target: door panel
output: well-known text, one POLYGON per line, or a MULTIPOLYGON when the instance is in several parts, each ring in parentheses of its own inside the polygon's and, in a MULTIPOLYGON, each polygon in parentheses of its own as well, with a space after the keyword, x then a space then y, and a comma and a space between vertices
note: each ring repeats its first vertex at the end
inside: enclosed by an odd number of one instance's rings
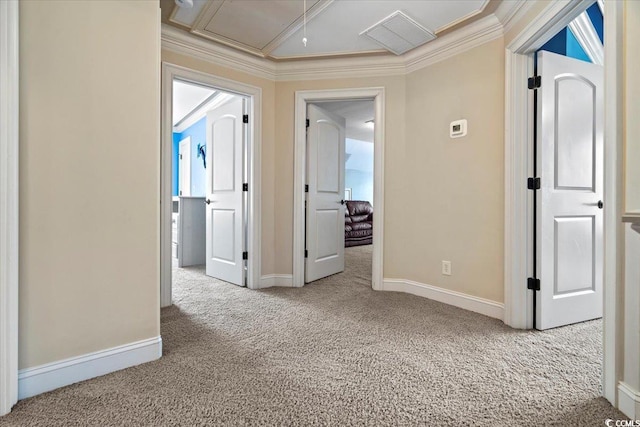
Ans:
POLYGON ((338 194, 340 190, 341 165, 336 162, 340 157, 340 129, 336 123, 325 121, 317 121, 317 131, 319 144, 317 148, 317 191, 321 192, 338 194))
POLYGON ((595 219, 592 215, 585 217, 555 217, 556 256, 554 262, 556 270, 554 285, 554 297, 561 295, 568 295, 572 293, 586 291, 595 291, 594 268, 594 233, 595 219))
POLYGON ((212 222, 211 236, 212 246, 212 251, 211 258, 217 261, 231 263, 239 262, 236 257, 234 233, 235 227, 235 210, 223 210, 213 208, 211 211, 213 217, 212 222))
POLYGON ((240 286, 244 286, 245 263, 243 259, 244 238, 243 217, 245 200, 242 189, 245 130, 242 118, 246 104, 242 98, 238 97, 207 114, 207 172, 206 194, 207 206, 206 229, 207 238, 206 247, 206 274, 240 286))
POLYGON ((235 157, 236 148, 235 145, 237 141, 236 129, 238 125, 238 117, 233 114, 228 116, 224 116, 212 122, 212 130, 213 136, 212 153, 213 157, 212 166, 212 180, 211 184, 213 192, 234 191, 236 174, 234 170, 236 166, 235 157))
POLYGON ((542 188, 537 192, 537 276, 540 280, 540 291, 536 293, 537 303, 537 329, 545 329, 602 317, 603 273, 603 210, 597 206, 603 195, 603 70, 601 66, 541 51, 538 55, 538 72, 541 77, 541 86, 538 90, 537 119, 539 139, 537 157, 542 188))
POLYGON ((556 189, 581 189, 594 190, 594 171, 596 147, 595 120, 595 88, 592 83, 583 79, 579 76, 571 75, 556 79, 557 102, 555 123, 557 128, 556 145, 556 189), (576 108, 577 104, 581 108, 576 108))
POLYGON ((305 261, 305 282, 309 282, 344 271, 344 226, 345 208, 344 204, 345 144, 345 119, 332 114, 315 105, 308 105, 309 127, 307 131, 307 184, 310 188, 306 194, 306 241, 307 257, 305 261))
MULTIPOLYGON (((329 210, 318 210, 316 213, 316 235, 319 236, 331 235, 335 233, 336 227, 340 225, 340 209, 333 209, 329 210)), ((317 251, 317 256, 318 260, 325 260, 332 257, 339 257, 339 241, 336 239, 322 239, 316 239, 317 251)), ((342 214, 342 225, 344 229, 344 214, 342 214)))

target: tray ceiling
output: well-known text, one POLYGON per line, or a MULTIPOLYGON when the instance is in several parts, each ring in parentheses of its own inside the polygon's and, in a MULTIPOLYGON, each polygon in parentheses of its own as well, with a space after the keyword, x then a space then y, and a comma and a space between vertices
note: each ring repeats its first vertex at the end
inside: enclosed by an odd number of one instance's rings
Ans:
POLYGON ((173 118, 172 123, 174 126, 182 120, 199 106, 211 98, 215 92, 213 89, 207 88, 202 86, 176 80, 173 83, 173 118))
POLYGON ((452 27, 462 25, 481 15, 489 3, 487 0, 307 0, 306 35, 308 42, 306 47, 302 44, 304 2, 299 0, 195 0, 193 8, 180 8, 171 1, 160 1, 164 9, 171 7, 171 14, 164 19, 172 25, 184 28, 196 35, 258 56, 276 60, 300 58, 389 53, 382 46, 361 33, 399 10, 420 26, 437 36, 452 27))

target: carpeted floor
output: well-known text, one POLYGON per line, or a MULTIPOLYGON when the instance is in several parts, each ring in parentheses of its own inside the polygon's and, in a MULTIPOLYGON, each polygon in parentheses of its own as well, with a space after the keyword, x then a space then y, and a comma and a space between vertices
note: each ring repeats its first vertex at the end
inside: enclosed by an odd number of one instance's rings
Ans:
POLYGON ((544 332, 517 331, 504 326, 501 321, 407 294, 374 292, 370 288, 370 247, 347 248, 347 271, 299 289, 281 288, 252 291, 206 278, 200 268, 178 269, 174 289, 175 305, 161 312, 164 356, 159 361, 121 371, 19 402, 11 414, 0 419, 0 426, 49 426, 280 425, 303 426, 311 425, 536 426, 602 426, 606 418, 624 418, 599 396, 601 361, 601 321, 595 321, 544 332))

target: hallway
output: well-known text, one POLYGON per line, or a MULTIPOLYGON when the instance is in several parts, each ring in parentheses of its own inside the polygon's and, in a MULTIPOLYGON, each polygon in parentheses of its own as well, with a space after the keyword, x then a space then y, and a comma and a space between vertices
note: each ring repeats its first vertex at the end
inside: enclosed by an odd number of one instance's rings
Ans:
MULTIPOLYGON (((174 306, 162 311, 163 359, 92 380, 19 402, 12 414, 0 419, 0 426, 55 425, 371 425, 564 425, 601 426, 606 418, 625 418, 599 396, 601 368, 601 320, 543 332, 525 332, 507 328, 498 320, 407 294, 371 291, 363 277, 365 265, 297 289, 281 288, 253 291, 215 281, 203 275, 201 269, 179 269, 174 292, 174 306)), ((347 267, 363 254, 347 250, 347 267)))

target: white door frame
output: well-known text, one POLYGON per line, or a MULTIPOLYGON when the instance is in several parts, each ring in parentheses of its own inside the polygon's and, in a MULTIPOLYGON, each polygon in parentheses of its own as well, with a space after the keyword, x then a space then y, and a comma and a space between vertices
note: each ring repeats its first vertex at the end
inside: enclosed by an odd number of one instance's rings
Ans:
POLYGON ((0 1, 0 416, 10 412, 18 397, 18 287, 19 225, 18 221, 19 201, 19 62, 19 1, 0 1))
MULTIPOLYGON (((505 299, 504 323, 515 328, 532 328, 532 293, 526 289, 526 278, 531 274, 532 262, 532 192, 526 188, 526 181, 532 171, 533 123, 533 93, 527 89, 526 79, 533 74, 533 53, 578 15, 594 2, 587 0, 550 2, 549 6, 512 40, 506 48, 505 61, 506 70, 505 113, 505 299)), ((617 285, 621 275, 621 263, 617 256, 620 240, 620 207, 618 197, 621 181, 620 172, 621 135, 620 128, 621 95, 622 15, 623 3, 615 1, 605 1, 605 92, 604 215, 605 219, 604 230, 605 257, 604 264, 604 358, 603 383, 604 397, 615 405, 617 380, 619 372, 616 362, 617 285)))
POLYGON ((172 269, 171 250, 171 220, 172 182, 171 178, 172 150, 172 81, 176 78, 216 88, 248 98, 249 126, 249 152, 247 161, 249 192, 247 211, 248 225, 247 249, 249 256, 247 263, 247 288, 258 289, 260 285, 261 259, 261 220, 260 216, 261 184, 261 144, 262 126, 261 122, 262 92, 260 88, 168 63, 162 62, 162 114, 161 159, 161 221, 160 240, 161 246, 160 261, 161 269, 160 273, 161 307, 171 306, 172 269))
POLYGON ((385 91, 383 87, 373 87, 371 88, 361 88, 296 91, 295 96, 295 116, 294 123, 295 133, 294 156, 294 208, 293 217, 294 221, 293 240, 293 287, 304 287, 304 267, 305 211, 304 207, 306 172, 306 112, 308 103, 324 101, 374 100, 374 195, 375 211, 373 217, 373 247, 372 270, 372 289, 382 291, 383 277, 384 195, 384 157, 385 91))

